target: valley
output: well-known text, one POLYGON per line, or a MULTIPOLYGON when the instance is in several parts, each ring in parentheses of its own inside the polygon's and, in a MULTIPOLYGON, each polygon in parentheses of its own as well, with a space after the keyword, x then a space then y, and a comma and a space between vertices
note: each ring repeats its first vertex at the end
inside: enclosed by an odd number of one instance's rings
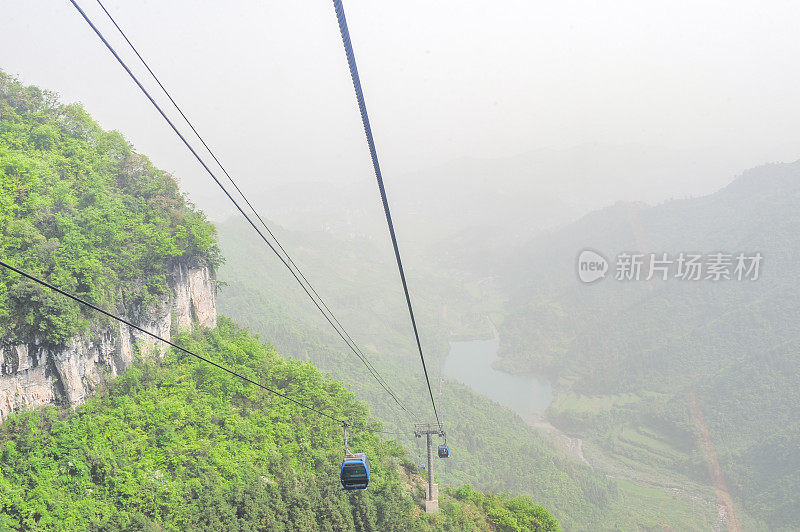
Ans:
MULTIPOLYGON (((443 413, 453 456, 436 467, 440 482, 453 485, 463 482, 485 489, 509 489, 514 493, 527 493, 546 503, 567 529, 583 530, 611 522, 622 529, 659 527, 666 523, 677 529, 711 529, 719 515, 712 488, 703 478, 691 479, 686 473, 646 462, 659 443, 654 439, 642 444, 633 432, 625 435, 637 441, 626 446, 636 450, 633 458, 609 451, 592 433, 563 422, 561 403, 580 409, 587 399, 569 399, 562 380, 553 381, 552 396, 547 382, 554 373, 547 367, 538 381, 523 372, 506 373, 508 360, 502 356, 509 299, 491 282, 466 272, 456 272, 416 254, 410 259, 415 268, 415 300, 426 321, 437 325, 422 332, 427 355, 435 362, 434 391, 443 413), (475 391, 447 373, 448 360, 454 346, 470 359, 470 364, 457 368, 466 382, 493 374, 508 402, 485 388, 475 391), (536 393, 507 394, 502 384, 509 382, 519 391, 537 382, 536 393), (564 482, 580 490, 580 500, 564 492, 564 482), (495 330, 486 319, 487 315, 497 324, 501 343, 491 340, 495 330), (479 462, 486 455, 495 456, 492 469, 479 462), (537 407, 528 409, 526 397, 536 398, 537 407), (477 437, 478 433, 497 435, 477 437)), ((220 305, 226 313, 272 340, 283 352, 311 361, 348 384, 359 397, 369 397, 377 417, 398 433, 398 440, 410 449, 419 449, 408 422, 399 417, 380 390, 373 389, 356 359, 336 345, 344 345, 310 311, 310 303, 281 278, 282 272, 271 264, 275 258, 250 250, 237 221, 218 225, 223 252, 233 260, 221 268, 220 277, 226 284, 220 294, 220 305), (272 327, 272 323, 294 323, 291 337, 272 327), (265 272, 253 272, 246 263, 264 264, 265 272), (280 294, 281 306, 274 305, 275 294, 280 294)), ((334 234, 281 229, 281 237, 310 278, 324 280, 342 321, 354 329, 354 337, 364 344, 377 368, 393 374, 404 398, 424 409, 424 389, 402 388, 403 376, 417 373, 413 345, 399 340, 408 325, 403 317, 402 294, 382 291, 380 278, 392 278, 390 256, 383 261, 371 240, 341 238, 334 234), (375 331, 386 330, 380 341, 375 331)), ((603 408, 603 401, 588 401, 592 408, 603 408)), ((634 401, 633 396, 612 401, 623 404, 634 401)))

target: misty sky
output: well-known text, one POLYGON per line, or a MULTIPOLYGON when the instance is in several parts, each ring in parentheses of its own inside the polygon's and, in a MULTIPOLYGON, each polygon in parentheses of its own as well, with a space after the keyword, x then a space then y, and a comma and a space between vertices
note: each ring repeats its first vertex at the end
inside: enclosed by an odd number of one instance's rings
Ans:
MULTIPOLYGON (((510 157, 543 148, 566 149, 589 143, 642 145, 689 154, 705 153, 726 172, 774 161, 800 159, 800 40, 797 33, 800 3, 772 1, 615 2, 443 1, 378 2, 344 0, 350 28, 386 180, 467 157, 486 159, 510 157)), ((375 187, 331 1, 292 2, 130 1, 108 0, 106 5, 246 190, 257 193, 288 181, 320 179, 375 187)), ((104 128, 118 129, 161 168, 174 172, 202 209, 219 213, 220 199, 206 176, 67 0, 4 0, 0 28, 0 68, 30 83, 57 91, 66 102, 80 101, 104 128)), ((79 2, 140 74, 142 70, 94 1, 79 2)), ((700 193, 719 185, 719 174, 704 182, 676 185, 675 194, 700 193)))

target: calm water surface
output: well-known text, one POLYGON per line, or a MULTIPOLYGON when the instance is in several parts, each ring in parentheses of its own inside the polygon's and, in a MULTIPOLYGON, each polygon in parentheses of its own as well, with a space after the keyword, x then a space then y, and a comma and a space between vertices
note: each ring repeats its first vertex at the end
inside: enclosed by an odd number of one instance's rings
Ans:
POLYGON ((448 356, 446 357, 443 370, 446 375, 457 380, 478 392, 515 411, 528 423, 533 423, 541 419, 543 413, 552 401, 552 385, 546 378, 531 374, 512 374, 492 368, 492 363, 499 359, 497 352, 500 338, 489 340, 451 342, 448 356))

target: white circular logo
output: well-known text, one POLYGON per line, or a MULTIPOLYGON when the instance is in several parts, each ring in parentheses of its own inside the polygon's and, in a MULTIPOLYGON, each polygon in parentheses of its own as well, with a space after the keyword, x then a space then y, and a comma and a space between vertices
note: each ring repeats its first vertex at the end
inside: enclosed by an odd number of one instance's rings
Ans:
POLYGON ((604 278, 609 268, 609 264, 606 258, 596 251, 589 249, 585 249, 578 254, 577 263, 577 270, 580 281, 587 284, 593 283, 604 278))

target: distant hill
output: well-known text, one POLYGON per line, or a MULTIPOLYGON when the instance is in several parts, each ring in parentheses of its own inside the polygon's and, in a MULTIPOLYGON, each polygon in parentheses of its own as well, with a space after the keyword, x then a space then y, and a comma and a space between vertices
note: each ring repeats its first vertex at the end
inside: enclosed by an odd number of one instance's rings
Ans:
POLYGON ((513 298, 512 310, 502 327, 504 366, 515 370, 544 367, 561 379, 558 399, 551 410, 551 417, 562 426, 604 440, 610 450, 621 425, 649 429, 674 447, 690 453, 669 463, 668 467, 704 479, 705 466, 694 442, 694 431, 684 398, 688 390, 696 392, 732 494, 749 511, 772 527, 799 527, 800 507, 800 393, 800 286, 800 163, 765 165, 748 171, 717 193, 693 199, 672 201, 653 207, 622 202, 526 243, 508 261, 507 276, 499 275, 513 298), (758 281, 618 281, 613 279, 615 258, 620 253, 669 253, 674 259, 681 252, 763 254, 758 281), (576 257, 583 248, 597 249, 612 262, 608 278, 592 285, 581 285, 576 274, 576 257), (583 408, 593 398, 615 405, 605 409, 583 408))
MULTIPOLYGON (((411 246, 431 246, 431 260, 442 260, 440 249, 453 235, 491 232, 493 237, 506 245, 526 240, 540 231, 574 221, 585 213, 619 200, 640 199, 654 201, 707 193, 722 185, 737 167, 730 163, 730 157, 703 150, 681 151, 642 145, 597 143, 580 145, 565 149, 538 149, 516 155, 493 158, 464 157, 426 168, 413 160, 398 168, 387 169, 386 185, 392 211, 405 249, 411 246)), ((376 185, 369 175, 342 179, 334 176, 310 177, 303 181, 270 185, 267 181, 264 190, 254 190, 254 197, 269 217, 287 228, 306 231, 326 230, 340 237, 385 238, 385 224, 376 185)), ((484 251, 487 240, 482 240, 479 249, 461 248, 465 259, 484 251)), ((458 266, 460 262, 452 261, 448 265, 458 266)))

